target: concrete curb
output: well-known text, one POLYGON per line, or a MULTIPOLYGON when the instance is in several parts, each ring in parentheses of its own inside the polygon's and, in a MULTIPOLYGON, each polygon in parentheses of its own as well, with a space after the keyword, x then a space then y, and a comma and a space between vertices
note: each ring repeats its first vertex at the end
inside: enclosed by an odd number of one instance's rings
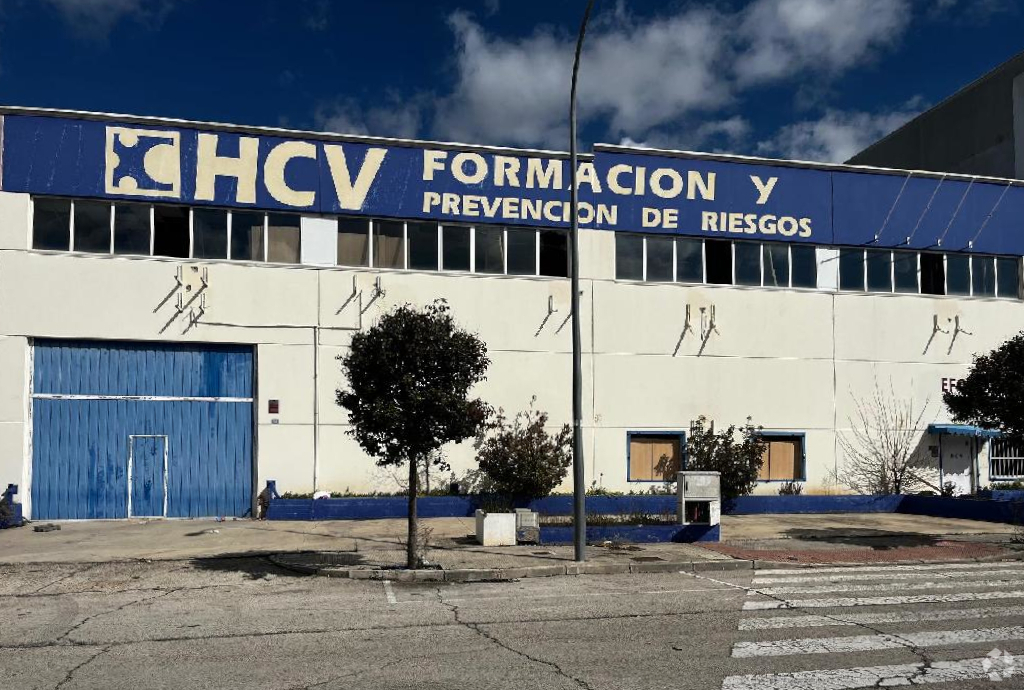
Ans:
POLYGON ((444 570, 434 569, 417 570, 352 568, 340 566, 323 566, 295 563, 273 554, 269 560, 280 567, 303 574, 334 578, 385 580, 400 582, 436 581, 457 582, 506 581, 538 577, 550 577, 576 575, 599 575, 719 571, 750 570, 754 568, 754 561, 734 559, 729 560, 687 561, 674 562, 666 561, 634 563, 608 563, 592 562, 501 568, 468 568, 444 570))
POLYGON ((740 559, 672 562, 668 561, 629 563, 574 562, 565 564, 500 568, 425 569, 419 570, 354 568, 339 566, 323 566, 294 563, 283 557, 286 553, 267 556, 275 565, 297 573, 331 578, 365 580, 388 580, 398 582, 458 582, 509 581, 528 578, 587 575, 606 575, 686 572, 718 572, 752 570, 776 570, 786 568, 814 569, 825 567, 845 567, 917 565, 923 564, 952 565, 967 563, 984 563, 1008 561, 1024 561, 1024 554, 948 560, 924 560, 810 563, 740 559))

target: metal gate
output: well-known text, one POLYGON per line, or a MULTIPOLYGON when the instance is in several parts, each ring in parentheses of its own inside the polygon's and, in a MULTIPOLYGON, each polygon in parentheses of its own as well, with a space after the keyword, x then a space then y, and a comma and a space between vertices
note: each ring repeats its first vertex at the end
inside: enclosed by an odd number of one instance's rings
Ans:
POLYGON ((36 340, 34 347, 32 407, 32 518, 37 519, 84 519, 167 516, 171 517, 242 516, 250 513, 253 493, 253 348, 241 346, 36 340))

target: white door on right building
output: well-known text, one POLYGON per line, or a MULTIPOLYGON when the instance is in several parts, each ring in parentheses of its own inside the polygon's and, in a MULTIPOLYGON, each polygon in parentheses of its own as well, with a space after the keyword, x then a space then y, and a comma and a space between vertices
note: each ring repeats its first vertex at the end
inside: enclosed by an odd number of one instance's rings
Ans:
POLYGON ((976 460, 974 450, 973 439, 968 437, 945 435, 941 437, 941 464, 943 475, 943 483, 952 482, 956 488, 956 495, 968 494, 972 492, 972 480, 976 460))

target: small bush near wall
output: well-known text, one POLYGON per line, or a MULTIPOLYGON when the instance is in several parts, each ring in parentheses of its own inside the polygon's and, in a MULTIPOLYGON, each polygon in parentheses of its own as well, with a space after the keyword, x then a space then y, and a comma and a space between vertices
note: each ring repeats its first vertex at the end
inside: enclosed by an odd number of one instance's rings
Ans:
POLYGON ((478 464, 483 475, 482 487, 486 492, 521 499, 540 498, 546 496, 564 480, 572 461, 571 443, 572 439, 570 426, 566 423, 556 435, 547 433, 548 414, 533 407, 537 398, 533 397, 528 410, 519 412, 511 419, 507 418, 503 409, 499 409, 496 419, 478 434, 475 443, 478 464))

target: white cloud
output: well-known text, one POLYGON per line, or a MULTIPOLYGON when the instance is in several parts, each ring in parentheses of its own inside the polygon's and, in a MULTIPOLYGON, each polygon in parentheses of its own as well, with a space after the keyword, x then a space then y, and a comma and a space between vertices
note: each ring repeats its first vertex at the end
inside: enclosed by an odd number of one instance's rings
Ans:
POLYGON ((628 136, 621 137, 620 145, 630 147, 686 150, 701 148, 714 152, 729 149, 735 150, 736 146, 742 146, 748 139, 751 129, 750 122, 740 116, 734 116, 726 119, 705 121, 695 127, 682 130, 651 130, 640 142, 628 136))
MULTIPOLYGON (((597 17, 588 37, 581 68, 579 116, 582 122, 601 122, 608 138, 652 141, 670 136, 665 132, 681 130, 673 137, 700 145, 701 124, 698 118, 713 114, 719 119, 729 119, 728 111, 747 91, 784 80, 830 79, 877 56, 896 43, 906 30, 911 13, 911 0, 758 0, 732 13, 694 5, 669 14, 636 20, 620 5, 611 13, 597 17)), ((574 36, 543 26, 528 36, 510 40, 489 34, 469 14, 459 12, 449 19, 456 38, 454 89, 438 99, 432 134, 444 139, 565 148, 569 82, 574 36)), ((723 132, 704 128, 706 136, 720 136, 723 132)))
POLYGON ((924 104, 920 98, 913 98, 896 111, 881 113, 829 110, 819 119, 800 122, 785 126, 772 138, 758 143, 757 150, 759 154, 802 160, 826 162, 843 162, 879 139, 895 130, 921 112, 924 104))
POLYGON ((734 69, 740 84, 751 84, 789 77, 806 72, 837 73, 863 63, 894 43, 902 36, 910 20, 911 8, 907 0, 756 0, 740 17, 739 33, 745 43, 738 55, 734 69))
POLYGON ((77 33, 93 38, 105 38, 113 27, 121 20, 128 17, 143 21, 158 22, 166 15, 175 0, 45 0, 48 4, 57 9, 66 21, 77 33))
POLYGON ((361 108, 357 102, 351 99, 342 99, 321 106, 314 115, 316 127, 326 131, 341 133, 402 138, 414 138, 419 135, 423 125, 424 111, 424 99, 420 97, 401 99, 396 95, 392 94, 387 97, 386 104, 369 108, 361 108))

